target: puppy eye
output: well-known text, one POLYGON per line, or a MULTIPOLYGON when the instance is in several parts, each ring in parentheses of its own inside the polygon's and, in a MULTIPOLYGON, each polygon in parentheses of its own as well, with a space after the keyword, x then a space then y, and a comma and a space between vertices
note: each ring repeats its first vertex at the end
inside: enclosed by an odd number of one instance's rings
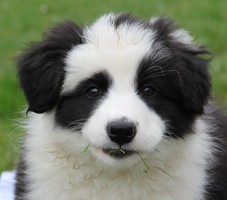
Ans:
POLYGON ((100 92, 98 88, 99 87, 94 86, 90 86, 92 87, 87 88, 85 92, 86 92, 87 95, 91 97, 95 97, 99 96, 100 92))
POLYGON ((155 94, 155 89, 151 86, 145 86, 143 87, 143 91, 142 91, 144 96, 151 96, 155 94))

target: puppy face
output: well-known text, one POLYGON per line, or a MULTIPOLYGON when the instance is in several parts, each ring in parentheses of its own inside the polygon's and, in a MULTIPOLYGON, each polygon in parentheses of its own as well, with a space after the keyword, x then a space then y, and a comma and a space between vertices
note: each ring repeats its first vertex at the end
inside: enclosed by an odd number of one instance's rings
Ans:
MULTIPOLYGON (((125 42, 132 39, 127 37, 136 37, 130 35, 130 27, 122 27, 122 31, 119 26, 118 36, 110 30, 110 33, 105 33, 109 36, 103 41, 101 37, 96 39, 100 41, 92 41, 71 50, 66 59, 66 77, 64 82, 62 95, 66 97, 57 108, 57 121, 64 126, 78 129, 90 145, 90 150, 97 156, 103 160, 109 162, 116 162, 123 158, 127 158, 140 151, 150 151, 157 145, 165 131, 165 123, 157 113, 150 106, 150 110, 142 98, 154 99, 156 94, 155 89, 151 83, 141 84, 138 81, 144 81, 142 77, 138 77, 138 72, 140 63, 144 56, 148 54, 150 48, 150 44, 146 45, 147 42, 151 42, 153 35, 149 32, 145 33, 137 27, 137 34, 142 34, 130 42, 136 42, 133 44, 125 42), (143 33, 146 38, 141 40, 143 33), (129 31, 126 35, 123 31, 129 31), (77 114, 80 109, 80 115, 77 114)), ((90 36, 85 37, 90 38, 90 36)))
POLYGON ((113 165, 131 164, 139 160, 138 154, 147 154, 155 150, 163 139, 176 139, 193 132, 193 122, 196 116, 203 113, 203 108, 208 99, 210 86, 208 73, 206 67, 207 62, 196 56, 207 52, 191 43, 191 38, 185 31, 175 28, 167 18, 155 18, 147 22, 139 20, 127 15, 116 15, 110 14, 102 17, 92 25, 82 30, 72 23, 61 25, 53 29, 46 39, 31 49, 19 59, 19 76, 29 104, 29 110, 39 113, 54 111, 55 124, 68 130, 68 134, 80 134, 82 139, 89 145, 89 149, 93 155, 106 163, 113 165))

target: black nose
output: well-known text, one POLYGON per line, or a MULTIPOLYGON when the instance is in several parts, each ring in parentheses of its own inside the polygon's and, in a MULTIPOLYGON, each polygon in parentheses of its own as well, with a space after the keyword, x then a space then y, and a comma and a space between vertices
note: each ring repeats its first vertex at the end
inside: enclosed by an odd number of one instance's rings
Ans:
POLYGON ((107 127, 107 131, 108 135, 111 140, 112 141, 120 145, 120 146, 127 143, 131 142, 134 137, 135 137, 136 133, 136 126, 131 122, 116 121, 114 122, 109 123, 107 127))

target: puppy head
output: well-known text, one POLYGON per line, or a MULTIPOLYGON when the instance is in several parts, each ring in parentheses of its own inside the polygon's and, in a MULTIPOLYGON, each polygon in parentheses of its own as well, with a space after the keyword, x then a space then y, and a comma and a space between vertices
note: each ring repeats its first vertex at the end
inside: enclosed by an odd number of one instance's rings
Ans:
POLYGON ((193 132, 193 122, 196 116, 203 114, 203 109, 209 98, 210 82, 207 70, 207 61, 198 56, 207 52, 202 48, 191 43, 192 39, 184 30, 176 28, 168 18, 154 18, 149 21, 142 21, 128 15, 118 15, 110 14, 102 17, 93 24, 83 29, 72 23, 67 22, 52 29, 42 41, 34 44, 25 54, 21 56, 18 63, 20 81, 29 105, 29 110, 38 113, 53 111, 56 125, 64 127, 69 133, 73 132, 82 136, 83 140, 87 142, 92 153, 106 163, 112 164, 133 163, 139 159, 137 154, 152 152, 162 140, 182 137, 186 134, 193 132))

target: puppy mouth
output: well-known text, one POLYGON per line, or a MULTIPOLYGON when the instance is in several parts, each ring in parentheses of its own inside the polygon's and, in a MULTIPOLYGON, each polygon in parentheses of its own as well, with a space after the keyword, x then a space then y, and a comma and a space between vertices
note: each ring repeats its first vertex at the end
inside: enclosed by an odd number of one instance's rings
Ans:
POLYGON ((133 155, 136 154, 136 151, 123 149, 120 148, 116 149, 112 149, 108 148, 106 149, 102 149, 102 151, 106 154, 107 154, 111 157, 119 159, 122 159, 133 155))

